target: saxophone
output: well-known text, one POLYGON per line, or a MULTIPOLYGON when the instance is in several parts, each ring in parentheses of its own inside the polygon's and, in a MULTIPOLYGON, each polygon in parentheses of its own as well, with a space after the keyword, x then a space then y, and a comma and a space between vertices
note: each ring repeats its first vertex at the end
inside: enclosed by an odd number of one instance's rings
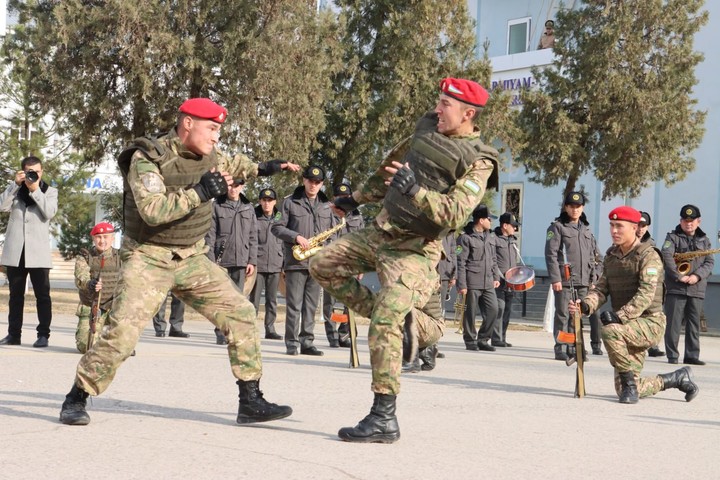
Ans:
POLYGON ((691 260, 698 257, 720 253, 720 249, 713 249, 709 250, 692 251, 681 253, 677 253, 672 256, 677 266, 678 272, 682 275, 687 275, 691 270, 691 260))
POLYGON ((341 230, 346 224, 345 218, 343 217, 341 222, 335 226, 314 236, 308 240, 309 244, 309 248, 305 249, 300 245, 295 245, 292 249, 294 258, 299 261, 305 260, 311 257, 321 250, 324 242, 337 232, 341 230))

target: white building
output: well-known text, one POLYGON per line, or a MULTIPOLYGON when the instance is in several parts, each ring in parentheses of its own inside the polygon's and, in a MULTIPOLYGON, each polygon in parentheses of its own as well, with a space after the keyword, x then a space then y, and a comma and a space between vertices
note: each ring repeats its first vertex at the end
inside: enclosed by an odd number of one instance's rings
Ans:
MULTIPOLYGON (((667 188, 661 181, 644 190, 638 198, 630 199, 617 198, 602 202, 602 184, 589 174, 580 178, 577 185, 584 185, 590 201, 585 209, 602 251, 611 245, 607 220, 608 212, 618 205, 627 204, 652 214, 651 234, 659 244, 679 222, 679 213, 681 206, 688 203, 697 205, 703 214, 701 227, 713 241, 720 238, 719 188, 720 184, 720 137, 716 133, 720 124, 720 93, 716 84, 717 73, 720 69, 720 51, 716 48, 720 41, 720 2, 709 1, 704 6, 709 12, 709 22, 695 36, 695 49, 703 53, 706 59, 695 69, 699 82, 694 91, 699 109, 707 111, 706 134, 700 147, 694 152, 696 168, 685 180, 667 188)), ((560 6, 560 1, 532 0, 468 0, 470 12, 477 20, 476 33, 479 46, 487 39, 494 71, 492 82, 503 82, 513 90, 535 85, 529 68, 551 64, 553 54, 548 50, 536 50, 546 20, 554 18, 560 6)), ((513 167, 508 163, 500 176, 501 188, 496 204, 504 211, 507 193, 513 190, 520 195, 521 236, 522 254, 527 263, 534 265, 539 277, 545 273, 544 249, 546 228, 559 213, 563 184, 551 189, 528 181, 523 167, 513 167)), ((720 259, 717 260, 705 305, 705 312, 713 328, 720 328, 720 259)), ((565 8, 579 8, 581 1, 565 1, 565 8)))

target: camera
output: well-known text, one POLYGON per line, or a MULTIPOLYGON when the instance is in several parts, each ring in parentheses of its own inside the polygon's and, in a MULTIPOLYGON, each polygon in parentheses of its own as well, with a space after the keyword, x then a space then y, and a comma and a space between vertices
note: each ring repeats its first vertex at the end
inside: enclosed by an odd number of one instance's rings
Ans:
POLYGON ((30 182, 30 183, 34 183, 38 181, 39 177, 38 173, 32 170, 28 170, 25 175, 26 180, 30 182))

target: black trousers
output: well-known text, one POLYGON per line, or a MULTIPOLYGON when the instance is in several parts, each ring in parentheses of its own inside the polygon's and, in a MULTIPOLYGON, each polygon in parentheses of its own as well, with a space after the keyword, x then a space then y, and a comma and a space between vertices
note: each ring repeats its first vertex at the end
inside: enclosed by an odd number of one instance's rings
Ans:
MULTIPOLYGON (((170 328, 173 331, 182 331, 184 320, 185 304, 174 295, 170 293, 171 297, 171 309, 169 318, 170 328)), ((165 332, 167 325, 165 318, 165 313, 167 301, 167 297, 166 297, 159 310, 153 318, 153 325, 156 332, 165 332)))
POLYGON ((691 359, 699 359, 700 351, 700 316, 704 299, 675 294, 667 294, 664 306, 664 311, 667 318, 666 330, 664 338, 667 358, 675 360, 679 358, 679 338, 681 333, 682 321, 685 320, 685 333, 684 360, 691 359))
POLYGON ((275 327, 275 323, 277 315, 277 296, 280 277, 280 272, 275 273, 258 273, 255 285, 251 294, 251 298, 255 307, 257 314, 259 307, 261 297, 264 289, 265 297, 265 315, 264 320, 265 334, 272 333, 276 333, 275 327))
POLYGON ((23 322, 25 288, 28 275, 31 281, 36 301, 37 314, 39 322, 37 329, 37 336, 49 337, 52 318, 52 303, 50 295, 49 268, 25 268, 24 252, 22 253, 18 267, 7 266, 6 269, 9 287, 8 335, 15 338, 21 338, 23 322))
POLYGON ((481 341, 501 341, 501 330, 497 321, 498 304, 497 300, 497 296, 494 288, 478 290, 468 290, 466 297, 466 308, 463 327, 463 338, 466 345, 481 341), (483 319, 483 322, 479 330, 476 329, 475 320, 477 313, 478 305, 483 319))

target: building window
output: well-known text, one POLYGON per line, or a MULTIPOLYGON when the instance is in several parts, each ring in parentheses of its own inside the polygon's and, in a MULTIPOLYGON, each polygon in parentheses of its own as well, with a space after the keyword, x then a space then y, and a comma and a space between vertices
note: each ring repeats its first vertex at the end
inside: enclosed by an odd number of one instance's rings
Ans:
POLYGON ((507 54, 513 54, 520 53, 528 51, 531 21, 531 16, 518 19, 510 20, 508 22, 507 47, 507 54))
MULTIPOLYGON (((508 212, 514 214, 517 219, 522 222, 523 189, 523 183, 508 183, 502 185, 501 200, 501 213, 508 212)), ((521 235, 517 243, 521 244, 521 235)))

